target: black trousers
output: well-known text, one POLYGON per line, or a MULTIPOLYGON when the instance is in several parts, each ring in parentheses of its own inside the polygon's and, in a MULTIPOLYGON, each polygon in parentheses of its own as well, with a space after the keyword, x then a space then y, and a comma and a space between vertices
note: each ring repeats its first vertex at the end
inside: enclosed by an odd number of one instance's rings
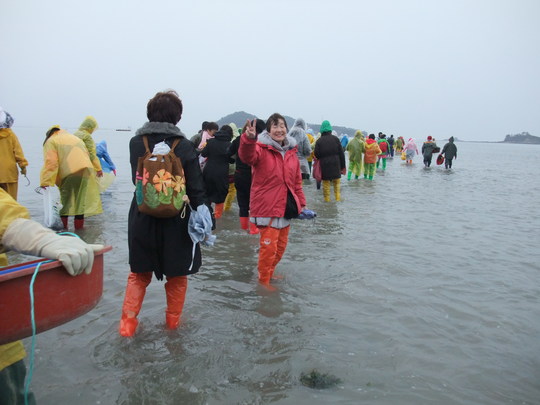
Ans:
POLYGON ((239 208, 239 217, 249 217, 250 198, 251 180, 251 175, 247 176, 241 173, 235 173, 234 178, 235 187, 237 191, 237 201, 239 208))

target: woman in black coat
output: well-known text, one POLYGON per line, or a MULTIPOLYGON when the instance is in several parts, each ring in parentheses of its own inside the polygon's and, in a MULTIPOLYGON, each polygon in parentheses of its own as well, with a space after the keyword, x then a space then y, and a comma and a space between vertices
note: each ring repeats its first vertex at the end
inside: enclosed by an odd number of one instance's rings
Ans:
POLYGON ((221 129, 214 134, 214 138, 209 139, 206 145, 201 152, 201 156, 206 157, 207 160, 203 170, 203 176, 209 204, 215 203, 215 207, 214 214, 215 218, 221 218, 223 211, 225 199, 228 193, 229 187, 228 175, 229 171, 229 163, 234 163, 234 159, 231 162, 229 150, 233 134, 232 129, 229 125, 223 125, 221 129))
MULTIPOLYGON (((137 316, 142 305, 146 289, 154 273, 158 280, 167 279, 165 286, 167 299, 166 324, 171 329, 176 329, 179 324, 187 288, 187 275, 197 273, 201 265, 201 252, 198 244, 194 247, 188 232, 188 223, 191 208, 187 207, 186 212, 171 218, 157 218, 140 212, 134 195, 128 215, 128 243, 131 272, 128 279, 120 324, 120 335, 125 336, 133 336, 138 325, 137 316)), ((189 199, 189 204, 195 209, 206 201, 203 179, 194 145, 184 135, 176 125, 180 120, 182 112, 182 102, 173 90, 156 94, 148 103, 147 114, 149 121, 141 127, 130 141, 130 158, 133 185, 135 184, 138 159, 144 155, 146 150, 143 141, 143 135, 147 136, 150 152, 158 142, 164 141, 170 147, 176 139, 180 140, 174 151, 183 166, 186 184, 186 193, 189 199)))
POLYGON ((321 169, 322 176, 323 194, 325 201, 330 201, 330 182, 333 183, 335 197, 336 201, 340 201, 340 181, 342 173, 346 168, 344 151, 339 139, 332 134, 332 127, 328 121, 323 121, 320 128, 321 136, 316 142, 314 150, 314 156, 319 160, 321 169))
MULTIPOLYGON (((247 230, 249 229, 249 234, 258 234, 259 230, 255 224, 249 221, 250 194, 252 177, 251 167, 242 161, 238 156, 238 152, 241 136, 238 136, 232 141, 230 149, 230 155, 235 157, 235 166, 234 181, 237 192, 237 201, 239 208, 240 225, 242 229, 247 230)), ((265 128, 266 124, 264 120, 256 119, 256 134, 259 135, 265 128)))

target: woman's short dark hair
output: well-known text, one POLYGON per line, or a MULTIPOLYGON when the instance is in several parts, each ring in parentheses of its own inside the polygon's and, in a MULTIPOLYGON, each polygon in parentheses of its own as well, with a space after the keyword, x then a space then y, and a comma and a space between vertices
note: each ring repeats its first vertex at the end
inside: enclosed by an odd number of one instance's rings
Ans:
POLYGON ((231 126, 227 125, 223 125, 220 129, 220 132, 222 132, 226 134, 231 140, 233 136, 233 131, 231 126))
POLYGON ((182 102, 177 93, 173 90, 167 90, 169 91, 159 92, 147 103, 147 116, 150 122, 166 122, 175 125, 180 121, 183 110, 182 102))
POLYGON ((206 128, 207 131, 214 130, 218 130, 219 128, 218 124, 215 122, 208 122, 206 128))
POLYGON ((266 125, 265 121, 261 119, 257 119, 256 124, 256 134, 258 135, 263 132, 266 126, 266 125))
POLYGON ((288 127, 287 123, 285 119, 282 115, 278 113, 275 113, 271 115, 266 122, 266 129, 269 133, 273 124, 278 124, 280 119, 283 120, 287 130, 288 132, 288 127))

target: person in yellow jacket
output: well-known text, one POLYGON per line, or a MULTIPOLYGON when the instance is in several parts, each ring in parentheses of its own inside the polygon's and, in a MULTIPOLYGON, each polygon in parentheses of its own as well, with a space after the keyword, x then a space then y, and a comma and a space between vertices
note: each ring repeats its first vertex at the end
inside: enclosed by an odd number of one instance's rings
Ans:
POLYGON ((5 111, 0 106, 0 188, 6 190, 16 201, 18 192, 18 173, 17 164, 22 175, 26 175, 26 168, 28 164, 18 139, 11 127, 14 121, 11 115, 5 111))
POLYGON ((68 228, 68 216, 75 216, 75 230, 84 227, 84 217, 102 213, 102 209, 99 188, 94 169, 85 146, 82 140, 55 125, 47 131, 43 148, 44 156, 44 165, 40 174, 40 187, 47 187, 56 185, 59 187, 62 206, 60 214, 64 227, 68 228))
POLYGON ((103 173, 100 161, 96 153, 96 146, 94 141, 92 137, 92 133, 97 129, 98 125, 96 119, 92 116, 87 116, 83 121, 80 126, 78 130, 73 134, 81 139, 84 143, 89 155, 91 161, 94 168, 96 172, 97 177, 103 176, 103 173))
POLYGON ((309 169, 310 174, 311 174, 313 161, 314 157, 314 149, 315 143, 316 141, 314 136, 313 135, 313 130, 308 128, 306 131, 306 135, 309 141, 311 149, 311 153, 306 159, 308 163, 309 169))
MULTIPOLYGON (((30 219, 27 209, 19 204, 4 190, 0 188, 0 252, 12 250, 26 254, 61 261, 68 273, 74 276, 83 273, 90 274, 94 259, 94 251, 100 250, 104 247, 100 245, 89 245, 80 239, 58 235, 53 231, 30 219)), ((24 385, 26 370, 23 359, 27 355, 21 340, 0 345, 0 404, 24 404, 24 385)), ((33 393, 28 394, 28 404, 35 404, 33 393)))

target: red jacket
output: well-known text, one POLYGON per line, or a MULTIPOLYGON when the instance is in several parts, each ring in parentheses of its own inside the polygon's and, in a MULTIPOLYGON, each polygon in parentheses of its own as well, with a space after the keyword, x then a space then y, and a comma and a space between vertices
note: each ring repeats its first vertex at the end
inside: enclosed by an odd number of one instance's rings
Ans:
POLYGON ((272 141, 268 133, 264 132, 259 135, 258 140, 248 138, 244 132, 241 137, 238 153, 241 160, 252 167, 252 182, 250 196, 250 217, 275 217, 280 218, 284 217, 287 197, 287 190, 290 190, 295 199, 299 213, 306 206, 306 202, 302 187, 302 181, 299 162, 297 155, 296 141, 290 137, 286 137, 290 144, 284 155, 271 145, 272 141))

